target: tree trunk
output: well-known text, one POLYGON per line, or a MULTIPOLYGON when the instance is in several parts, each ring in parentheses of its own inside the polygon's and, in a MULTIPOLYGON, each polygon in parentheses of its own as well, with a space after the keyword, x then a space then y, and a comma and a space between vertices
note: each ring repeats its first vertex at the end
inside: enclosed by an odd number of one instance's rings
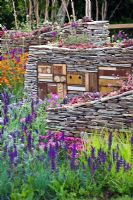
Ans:
POLYGON ((46 0, 45 9, 45 21, 49 20, 48 7, 49 9, 49 0, 46 0))
POLYGON ((96 0, 96 18, 97 22, 99 18, 99 7, 98 0, 96 0))
POLYGON ((15 26, 18 31, 18 27, 17 18, 16 9, 14 0, 12 0, 12 2, 14 14, 15 26))
POLYGON ((28 11, 28 7, 27 2, 28 1, 24 0, 24 4, 25 8, 26 17, 27 19, 28 11))
POLYGON ((86 0, 85 11, 85 16, 90 18, 91 20, 91 0, 86 0))
POLYGON ((103 0, 105 1, 102 3, 102 20, 105 20, 107 16, 107 9, 108 3, 107 5, 107 0, 103 0))
POLYGON ((52 4, 51 17, 52 22, 54 22, 56 18, 56 8, 57 0, 52 0, 52 4))
POLYGON ((66 1, 66 2, 63 0, 62 1, 62 2, 57 15, 57 21, 61 24, 63 24, 63 22, 64 24, 66 13, 69 21, 70 23, 70 18, 67 7, 68 7, 69 1, 69 0, 66 1))
POLYGON ((32 27, 32 5, 31 0, 29 0, 29 22, 30 30, 32 27))
POLYGON ((71 4, 72 10, 73 20, 76 21, 75 11, 74 7, 74 3, 73 0, 71 0, 71 4))
POLYGON ((40 20, 39 13, 39 0, 37 0, 35 1, 34 2, 35 14, 37 27, 38 29, 40 20))

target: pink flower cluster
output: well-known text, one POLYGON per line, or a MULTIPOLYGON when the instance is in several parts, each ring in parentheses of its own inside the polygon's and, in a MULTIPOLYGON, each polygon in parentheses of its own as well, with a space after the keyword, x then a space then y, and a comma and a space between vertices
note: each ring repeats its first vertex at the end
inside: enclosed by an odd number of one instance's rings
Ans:
POLYGON ((76 150, 79 151, 81 151, 83 146, 83 143, 81 138, 77 138, 73 137, 64 136, 64 133, 61 132, 57 133, 53 133, 49 132, 44 136, 40 135, 39 139, 40 141, 39 146, 43 147, 45 149, 46 147, 46 149, 50 147, 51 146, 55 147, 58 144, 59 147, 62 147, 63 143, 65 146, 66 144, 67 150, 72 150, 74 142, 76 146, 76 150))
POLYGON ((60 103, 61 101, 58 95, 56 94, 49 94, 47 101, 48 104, 48 108, 57 108, 61 106, 60 103))

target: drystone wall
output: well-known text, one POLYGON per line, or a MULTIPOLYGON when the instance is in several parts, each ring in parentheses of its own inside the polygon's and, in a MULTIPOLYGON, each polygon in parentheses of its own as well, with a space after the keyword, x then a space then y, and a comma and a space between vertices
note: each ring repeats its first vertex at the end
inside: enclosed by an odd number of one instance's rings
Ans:
MULTIPOLYGON (((39 46, 30 46, 29 50, 29 54, 28 63, 26 67, 25 82, 25 90, 29 93, 27 94, 37 96, 38 92, 38 63, 44 63, 45 65, 62 64, 66 64, 67 72, 89 73, 94 72, 98 72, 98 68, 100 67, 104 67, 104 69, 109 69, 109 71, 111 67, 119 69, 124 68, 124 69, 131 68, 131 72, 132 74, 133 62, 133 47, 122 48, 118 47, 92 48, 94 49, 72 49, 55 47, 51 46, 41 45, 39 46)), ((80 92, 79 90, 74 92, 79 94, 80 92)))
MULTIPOLYGON (((17 32, 11 31, 7 32, 6 34, 2 36, 1 40, 1 44, 3 51, 6 47, 14 48, 19 46, 25 48, 27 51, 30 45, 44 45, 48 43, 48 42, 52 42, 54 41, 56 36, 61 32, 62 38, 66 39, 69 36, 73 34, 79 35, 85 33, 83 34, 87 34, 88 38, 88 42, 98 43, 101 44, 106 42, 109 41, 109 32, 108 28, 109 24, 108 21, 93 21, 93 22, 75 23, 75 25, 72 24, 67 26, 62 27, 58 29, 58 26, 51 25, 47 25, 43 27, 33 31, 30 33, 28 34, 31 36, 23 36, 21 37, 17 36, 17 32), (16 34, 16 38, 14 37, 16 34)), ((23 35, 23 33, 19 32, 18 31, 18 35, 21 34, 23 35)))
POLYGON ((70 136, 79 137, 81 132, 88 132, 93 129, 102 130, 105 128, 114 129, 119 129, 132 127, 133 121, 133 91, 129 91, 119 95, 118 96, 110 97, 103 98, 99 100, 71 106, 57 109, 51 109, 47 110, 47 119, 48 129, 53 131, 64 130, 66 134, 70 136))
POLYGON ((75 22, 68 26, 64 27, 61 29, 62 33, 62 37, 65 39, 69 36, 73 34, 76 36, 76 35, 85 34, 88 36, 88 42, 90 43, 97 44, 99 43, 100 45, 106 42, 109 42, 109 22, 107 21, 94 21, 90 22, 78 23, 75 22))

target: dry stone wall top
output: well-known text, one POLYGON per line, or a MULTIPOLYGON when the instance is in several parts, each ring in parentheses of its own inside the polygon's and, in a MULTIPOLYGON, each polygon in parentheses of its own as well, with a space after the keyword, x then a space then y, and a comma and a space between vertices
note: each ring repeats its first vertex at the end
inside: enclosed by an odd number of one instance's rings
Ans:
POLYGON ((115 129, 119 129, 132 127, 133 119, 133 91, 129 91, 122 94, 112 97, 108 97, 98 100, 77 105, 73 106, 65 107, 58 109, 48 109, 47 112, 47 117, 48 129, 53 131, 64 130, 66 134, 70 136, 79 137, 81 132, 88 132, 94 129, 97 130, 103 130, 104 128, 115 129))

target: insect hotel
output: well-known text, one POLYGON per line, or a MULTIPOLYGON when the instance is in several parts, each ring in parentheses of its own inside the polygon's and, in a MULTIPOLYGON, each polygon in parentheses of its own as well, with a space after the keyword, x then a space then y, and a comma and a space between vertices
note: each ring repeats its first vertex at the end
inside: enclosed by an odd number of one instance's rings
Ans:
MULTIPOLYGON (((132 74, 133 60, 133 55, 132 57, 133 49, 130 47, 126 48, 116 47, 102 47, 83 49, 73 49, 47 45, 39 45, 37 46, 30 46, 29 51, 29 57, 27 66, 26 70, 25 81, 25 88, 28 93, 32 95, 38 96, 40 99, 44 99, 49 93, 55 93, 59 95, 59 97, 64 98, 68 94, 79 94, 85 92, 92 92, 99 91, 104 93, 109 92, 113 90, 117 90, 120 86, 120 82, 126 80, 129 74, 132 74)), ((88 31, 89 37, 91 37, 92 41, 107 41, 108 33, 108 22, 90 22, 83 24, 77 28, 78 32, 82 30, 88 31)))

